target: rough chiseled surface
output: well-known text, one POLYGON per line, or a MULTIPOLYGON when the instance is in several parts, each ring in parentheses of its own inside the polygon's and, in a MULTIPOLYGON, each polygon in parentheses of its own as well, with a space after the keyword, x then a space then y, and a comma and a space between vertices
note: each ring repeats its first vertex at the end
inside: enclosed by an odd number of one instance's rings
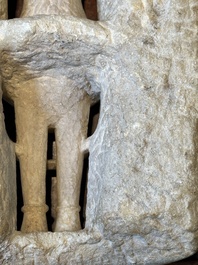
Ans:
POLYGON ((197 182, 198 170, 198 126, 197 57, 197 0, 168 1, 109 1, 99 0, 99 19, 108 21, 92 22, 84 19, 66 18, 59 16, 45 16, 0 22, 0 31, 1 73, 7 93, 14 93, 13 84, 32 77, 38 77, 43 74, 50 75, 53 71, 78 81, 81 88, 88 82, 91 86, 87 93, 94 95, 100 93, 101 105, 99 124, 94 134, 90 139, 90 157, 86 219, 86 229, 77 233, 34 233, 27 235, 17 232, 10 235, 3 241, 7 248, 2 251, 2 264, 73 264, 151 264, 166 264, 189 256, 198 250, 197 234, 198 188, 197 182))

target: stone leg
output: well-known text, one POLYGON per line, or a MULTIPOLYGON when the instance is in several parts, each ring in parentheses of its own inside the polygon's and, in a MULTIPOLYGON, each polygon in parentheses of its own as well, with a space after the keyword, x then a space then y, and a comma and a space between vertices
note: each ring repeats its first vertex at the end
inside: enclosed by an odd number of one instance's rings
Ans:
POLYGON ((89 105, 86 100, 85 100, 72 107, 72 111, 69 111, 58 123, 55 130, 57 150, 57 187, 58 199, 57 216, 55 222, 55 231, 76 231, 81 229, 79 214, 80 209, 79 204, 81 181, 83 167, 83 163, 84 155, 81 149, 82 140, 86 137, 87 128, 87 124, 89 109, 89 105))
POLYGON ((47 142, 47 127, 44 120, 36 107, 34 108, 29 105, 16 100, 15 105, 16 124, 17 132, 17 137, 16 152, 20 162, 21 178, 24 206, 21 208, 24 213, 23 221, 21 229, 22 232, 26 232, 47 231, 46 212, 48 208, 45 203, 46 189, 45 181, 46 173, 46 164, 47 142))

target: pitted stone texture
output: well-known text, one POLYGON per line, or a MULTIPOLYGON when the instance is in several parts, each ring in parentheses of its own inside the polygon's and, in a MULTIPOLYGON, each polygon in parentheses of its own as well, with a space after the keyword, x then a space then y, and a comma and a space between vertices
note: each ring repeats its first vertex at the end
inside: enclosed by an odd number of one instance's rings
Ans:
POLYGON ((2 259, 3 264, 27 264, 24 262, 48 264, 151 264, 164 264, 184 258, 196 252, 198 248, 197 198, 198 194, 197 186, 198 164, 197 158, 198 148, 198 98, 196 73, 197 55, 197 30, 196 26, 197 14, 197 2, 193 0, 173 1, 122 1, 119 6, 118 1, 108 2, 102 0, 98 1, 100 18, 111 22, 96 22, 58 17, 43 17, 6 22, 0 24, 0 37, 4 41, 0 42, 2 74, 7 93, 14 93, 13 84, 31 76, 51 73, 52 69, 78 81, 81 88, 87 82, 91 84, 90 94, 101 93, 101 109, 98 127, 90 140, 90 164, 88 180, 88 192, 86 218, 86 230, 79 233, 43 233, 27 235, 13 234, 2 259))

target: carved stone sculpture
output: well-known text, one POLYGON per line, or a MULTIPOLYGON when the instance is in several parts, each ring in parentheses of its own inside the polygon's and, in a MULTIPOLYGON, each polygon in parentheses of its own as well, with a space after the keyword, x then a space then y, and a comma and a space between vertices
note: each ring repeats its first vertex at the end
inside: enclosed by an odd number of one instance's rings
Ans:
MULTIPOLYGON (((15 214, 16 200, 14 178, 14 152, 13 143, 9 142, 4 129, 1 106, 0 126, 1 138, 0 154, 1 170, 1 210, 0 223, 2 228, 1 237, 1 254, 2 264, 131 264, 166 264, 191 255, 198 250, 197 233, 197 204, 198 188, 197 184, 198 166, 197 156, 198 150, 198 101, 196 72, 197 58, 197 1, 191 0, 175 1, 177 0, 161 1, 138 0, 112 1, 98 0, 99 21, 90 21, 74 12, 59 15, 59 11, 54 11, 55 15, 51 14, 34 16, 36 9, 32 8, 27 19, 24 11, 20 19, 0 21, 0 66, 4 96, 13 99, 15 107, 18 136, 16 150, 24 171, 40 172, 38 176, 39 182, 45 169, 41 161, 46 160, 46 134, 48 127, 52 126, 57 130, 56 139, 65 145, 64 149, 57 141, 57 147, 61 146, 57 168, 68 169, 67 175, 79 185, 80 177, 83 150, 89 149, 90 156, 89 161, 88 187, 85 229, 75 232, 79 227, 75 211, 67 218, 68 208, 77 209, 78 201, 78 188, 74 189, 76 193, 71 196, 72 182, 65 188, 58 184, 58 194, 69 189, 70 196, 59 198, 60 216, 56 231, 69 230, 58 233, 47 232, 23 233, 15 231, 15 214), (98 96, 100 93, 101 107, 98 126, 94 134, 86 141, 87 118, 90 106, 90 99, 98 96), (20 118, 29 132, 22 131, 20 118), (33 123, 37 123, 37 131, 31 128, 33 123), (35 160, 27 163, 29 154, 35 160), (71 161, 68 168, 63 167, 65 162, 71 161), (25 151, 28 156, 23 155, 25 151)), ((25 203, 24 211, 26 218, 23 231, 46 230, 44 193, 34 189, 38 198, 28 198, 24 193, 25 203), (41 209, 40 213, 33 214, 35 206, 41 209), (41 223, 29 224, 36 217, 41 223), (31 213, 26 206, 30 205, 31 213)), ((64 182, 63 174, 59 173, 58 180, 64 182)), ((38 187, 43 190, 44 183, 38 187)))
MULTIPOLYGON (((23 208, 24 216, 21 231, 24 232, 47 231, 46 212, 49 208, 45 204, 45 187, 47 144, 47 137, 48 127, 55 128, 57 152, 57 176, 58 206, 56 212, 55 231, 74 231, 80 229, 79 210, 79 201, 81 178, 83 162, 83 155, 82 144, 86 137, 88 117, 90 105, 90 101, 87 94, 77 82, 57 73, 56 69, 49 72, 39 73, 39 76, 34 75, 27 79, 26 75, 13 78, 5 88, 7 95, 14 101, 16 120, 17 135, 16 152, 20 162, 22 187, 24 204, 23 208)), ((81 17, 85 17, 85 15, 80 1, 61 1, 60 6, 56 5, 52 5, 46 1, 41 1, 36 3, 26 0, 22 10, 21 17, 37 15, 38 14, 56 14, 73 15, 81 17)), ((81 84, 85 86, 88 84, 81 84)))

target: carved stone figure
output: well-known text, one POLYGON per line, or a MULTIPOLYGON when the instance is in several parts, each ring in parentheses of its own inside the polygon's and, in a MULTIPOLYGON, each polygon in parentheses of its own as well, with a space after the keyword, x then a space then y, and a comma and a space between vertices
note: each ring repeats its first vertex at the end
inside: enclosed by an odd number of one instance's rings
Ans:
MULTIPOLYGON (((27 169, 34 173, 40 171, 38 181, 43 181, 44 164, 39 162, 46 160, 46 134, 49 126, 56 128, 57 154, 60 159, 56 167, 66 171, 72 182, 65 186, 64 175, 59 172, 58 180, 59 205, 65 209, 59 223, 65 227, 57 226, 56 231, 76 229, 78 214, 73 213, 68 217, 69 209, 76 210, 78 206, 76 189, 71 190, 72 185, 79 183, 81 166, 83 150, 89 149, 89 163, 88 186, 85 229, 79 231, 24 233, 15 230, 15 219, 16 197, 14 177, 14 152, 13 143, 9 142, 4 129, 2 109, 0 105, 0 190, 0 224, 1 256, 2 264, 81 264, 132 264, 141 265, 166 264, 193 255, 198 249, 198 223, 197 219, 198 199, 198 187, 197 183, 198 165, 197 155, 198 151, 198 100, 196 73, 197 57, 197 0, 178 0, 136 0, 116 1, 97 0, 99 21, 91 21, 74 14, 70 16, 48 14, 0 21, 0 72, 4 96, 14 99, 17 127, 23 118, 24 127, 16 128, 19 132, 16 148, 24 173, 27 169), (93 135, 86 142, 86 126, 91 97, 97 97, 100 93, 101 105, 99 123, 93 135), (69 189, 70 197, 66 198, 62 191, 69 189), (22 128, 27 128, 33 132, 26 134, 22 128), (63 167, 65 162, 71 161, 68 168, 63 167), (37 122, 37 131, 31 127, 37 122), (66 148, 61 149, 60 140, 66 148), (22 154, 30 155, 34 161, 22 154), (64 140, 69 136, 69 141, 64 140)), ((37 227, 45 227, 45 205, 43 184, 34 188, 34 193, 41 196, 28 198, 28 193, 24 195, 26 205, 31 207, 31 214, 25 205, 24 210, 27 219, 34 219, 33 210, 40 208, 42 213, 38 218, 42 223, 31 225, 38 231, 37 227)), ((27 221, 23 231, 32 231, 28 227, 27 221)), ((32 182, 24 185, 31 189, 32 182)), ((29 175, 25 180, 33 181, 29 175)))
MULTIPOLYGON (((88 118, 90 106, 90 101, 86 91, 82 88, 88 84, 81 84, 82 87, 74 80, 63 75, 59 75, 55 70, 48 73, 44 72, 38 76, 26 77, 20 78, 19 82, 12 81, 12 89, 5 87, 8 95, 14 102, 17 134, 16 153, 20 162, 22 188, 24 205, 22 209, 24 215, 21 232, 48 231, 46 219, 46 211, 49 209, 45 203, 45 183, 46 171, 47 149, 47 138, 48 128, 55 128, 57 158, 56 162, 57 166, 57 191, 58 205, 56 210, 55 231, 75 231, 81 228, 79 217, 79 202, 81 179, 83 163, 83 156, 82 144, 86 137, 88 118)), ((21 17, 40 14, 58 14, 82 16, 86 17, 82 8, 81 1, 60 1, 60 6, 54 5, 47 1, 40 1, 34 4, 34 1, 24 1, 21 17)))

